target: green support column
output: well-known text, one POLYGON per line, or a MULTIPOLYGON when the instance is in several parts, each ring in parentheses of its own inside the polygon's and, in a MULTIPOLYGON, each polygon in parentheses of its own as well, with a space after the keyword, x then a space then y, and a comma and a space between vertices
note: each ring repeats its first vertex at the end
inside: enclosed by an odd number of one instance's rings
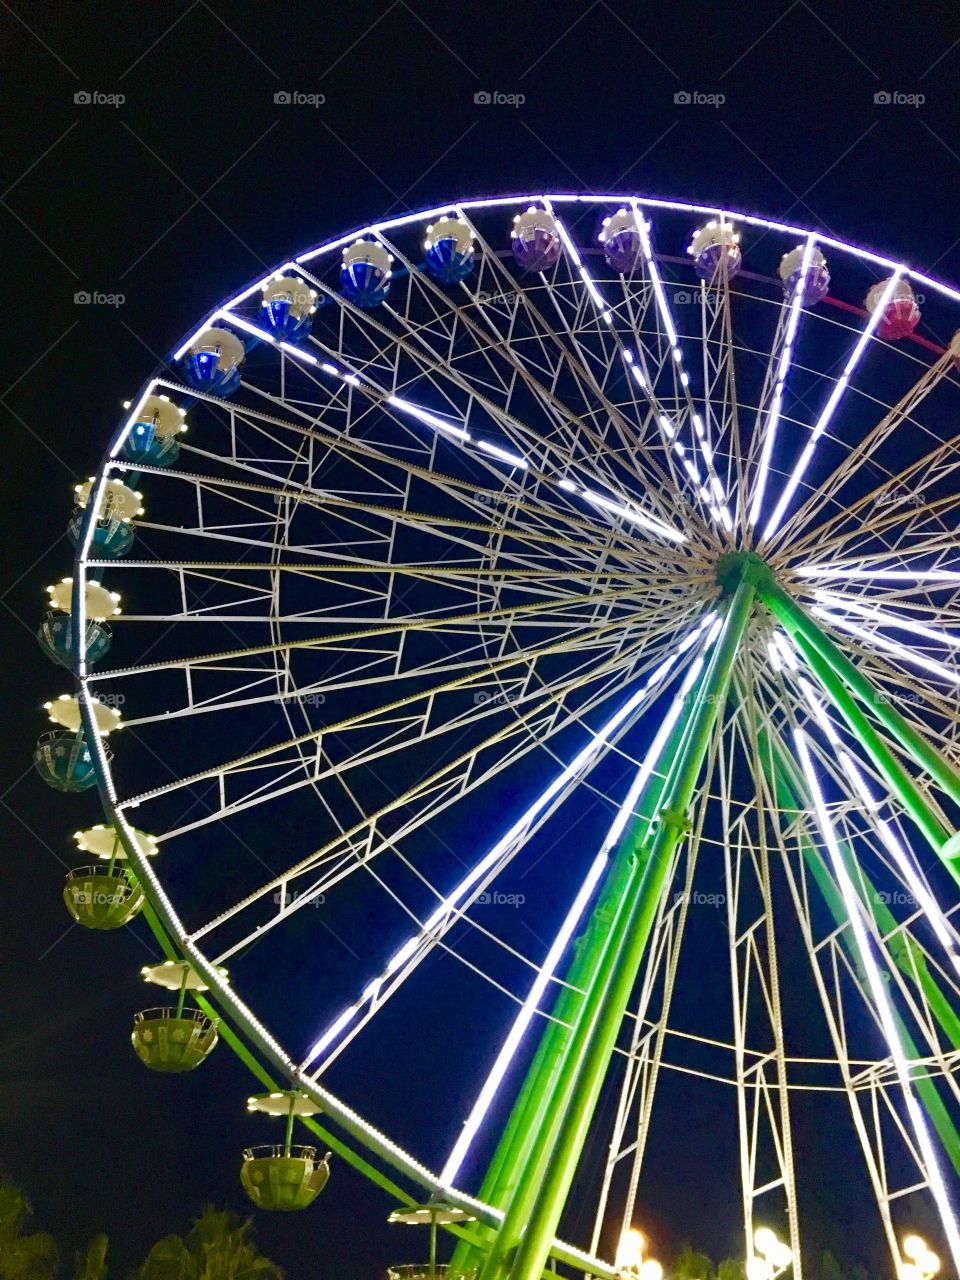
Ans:
MULTIPOLYGON (((778 739, 770 739, 763 729, 757 728, 762 748, 772 741, 774 760, 769 760, 769 752, 763 755, 764 768, 780 807, 799 811, 812 808, 801 772, 790 754, 778 739)), ((916 958, 917 964, 915 973, 906 946, 898 950, 890 945, 891 959, 912 982, 918 983, 937 1020, 955 1048, 960 1048, 960 1020, 920 957, 916 958)), ((914 1077, 914 1087, 956 1173, 960 1176, 960 1136, 933 1080, 927 1076, 914 1077)), ((800 850, 836 924, 841 927, 849 923, 844 901, 815 844, 801 833, 797 836, 800 850)), ((846 840, 839 840, 841 853, 851 875, 863 879, 868 889, 871 908, 881 935, 889 934, 895 927, 895 919, 876 894, 846 840)), ((851 960, 862 993, 868 992, 867 978, 858 954, 845 931, 841 936, 843 946, 851 960)), ((894 1010, 900 1038, 908 1058, 916 1060, 922 1057, 899 1013, 894 1010)))
POLYGON ((879 736, 856 699, 870 707, 876 718, 955 803, 960 804, 960 775, 892 705, 876 692, 870 682, 769 574, 758 583, 758 595, 795 639, 813 672, 892 790, 897 795, 928 841, 956 881, 960 884, 960 870, 955 861, 960 849, 913 780, 879 736))
POLYGON ((548 1124, 539 1137, 547 1156, 541 1178, 527 1178, 530 1161, 520 1177, 481 1280, 500 1280, 509 1266, 511 1280, 535 1280, 543 1270, 642 959, 672 860, 687 827, 686 815, 728 687, 733 662, 752 610, 755 587, 744 579, 736 586, 718 641, 699 686, 690 693, 690 727, 670 769, 672 779, 655 826, 638 845, 634 831, 628 839, 636 852, 633 868, 609 935, 594 983, 584 998, 563 1071, 551 1098, 548 1124))
MULTIPOLYGON (((622 840, 603 879, 601 890, 586 928, 574 944, 574 957, 541 1039, 479 1192, 480 1200, 501 1209, 513 1194, 543 1127, 549 1117, 552 1092, 563 1063, 585 992, 592 986, 635 860, 631 841, 622 840)), ((638 803, 639 822, 648 826, 654 819, 661 797, 670 780, 670 765, 675 762, 690 722, 693 706, 689 700, 666 742, 662 758, 668 762, 665 768, 654 772, 638 803)), ((455 1271, 469 1272, 483 1264, 484 1251, 463 1242, 457 1246, 451 1266, 455 1271)), ((495 1230, 483 1227, 479 1233, 489 1244, 494 1240, 495 1230)), ((546 1160, 547 1147, 541 1142, 542 1160, 546 1160)))

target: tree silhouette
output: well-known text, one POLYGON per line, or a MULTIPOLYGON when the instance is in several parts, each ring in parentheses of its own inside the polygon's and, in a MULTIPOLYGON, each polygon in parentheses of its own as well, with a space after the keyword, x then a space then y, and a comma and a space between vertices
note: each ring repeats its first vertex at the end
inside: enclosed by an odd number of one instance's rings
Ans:
POLYGON ((106 1260, 109 1244, 109 1238, 104 1234, 97 1234, 85 1248, 75 1253, 75 1265, 74 1280, 105 1280, 106 1274, 106 1260))
POLYGON ((672 1280, 712 1280, 713 1272, 713 1262, 707 1255, 694 1250, 689 1244, 684 1246, 676 1259, 672 1271, 672 1280))
POLYGON ((175 1235, 167 1236, 155 1244, 130 1280, 283 1280, 283 1272, 277 1265, 260 1253, 252 1238, 253 1219, 240 1220, 234 1213, 207 1205, 202 1211, 185 1238, 175 1235))
POLYGON ((59 1251, 52 1236, 42 1233, 25 1233, 25 1226, 32 1213, 32 1208, 23 1193, 12 1182, 4 1181, 0 1183, 0 1280, 54 1280, 59 1267, 59 1251))

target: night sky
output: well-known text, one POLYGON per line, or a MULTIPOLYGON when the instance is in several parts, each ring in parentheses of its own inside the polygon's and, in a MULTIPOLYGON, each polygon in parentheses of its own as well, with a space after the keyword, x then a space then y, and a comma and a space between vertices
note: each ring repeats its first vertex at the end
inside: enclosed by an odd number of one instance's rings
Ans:
MULTIPOLYGON (((96 798, 55 795, 29 767, 45 699, 67 687, 33 640, 49 583, 70 572, 72 552, 63 534, 74 483, 90 474, 127 400, 169 350, 216 302, 279 261, 353 226, 457 197, 544 190, 619 190, 756 211, 856 241, 952 282, 960 281, 960 221, 958 217, 960 21, 951 3, 674 5, 357 3, 348 5, 182 3, 10 5, 0 0, 4 92, 2 198, 6 349, 0 398, 5 453, 2 601, 4 606, 3 959, 0 1015, 0 1170, 23 1184, 36 1204, 38 1228, 52 1230, 68 1253, 101 1228, 115 1237, 114 1275, 122 1275, 160 1235, 183 1228, 205 1200, 245 1209, 236 1171, 243 1146, 272 1138, 243 1114, 251 1079, 226 1049, 194 1076, 168 1080, 144 1071, 129 1048, 129 1018, 145 1001, 138 971, 156 952, 144 922, 102 937, 71 926, 60 898, 75 829, 98 819, 96 798), (123 297, 120 305, 75 305, 79 291, 123 297), (276 94, 323 95, 322 106, 276 103, 276 94), (519 105, 475 103, 483 91, 523 98, 519 105), (723 98, 717 106, 676 101, 684 93, 723 98)), ((258 1218, 260 1244, 295 1277, 362 1280, 415 1248, 385 1225, 388 1201, 342 1167, 309 1213, 258 1218)), ((674 1173, 650 1206, 651 1228, 666 1256, 686 1237, 719 1257, 737 1249, 736 1183, 704 1196, 703 1165, 731 1153, 729 1133, 704 1140, 690 1120, 690 1086, 673 1086, 662 1120, 678 1150, 674 1173)), ((797 1139, 810 1196, 806 1216, 819 1246, 839 1249, 849 1231, 855 1256, 876 1257, 871 1205, 849 1190, 843 1159, 800 1121, 797 1139)), ((456 1005, 457 973, 445 971, 417 1012, 425 1050, 444 1053, 462 1101, 474 1096, 483 1071, 471 1058, 470 1026, 456 1005)), ((433 1085, 382 1070, 392 1034, 405 1032, 399 1009, 373 1037, 370 1104, 405 1136, 428 1126, 433 1085)), ((722 999, 719 977, 704 976, 699 999, 722 999)), ((602 814, 581 813, 585 841, 602 814)), ((262 998, 285 1006, 264 975, 262 998)))

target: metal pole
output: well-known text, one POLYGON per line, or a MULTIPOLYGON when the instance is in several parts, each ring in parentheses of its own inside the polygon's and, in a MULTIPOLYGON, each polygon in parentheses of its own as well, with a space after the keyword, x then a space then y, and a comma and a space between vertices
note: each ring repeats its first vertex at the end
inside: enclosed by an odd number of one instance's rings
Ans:
POLYGON ((186 996, 188 979, 190 974, 190 968, 185 964, 181 981, 176 1010, 176 1015, 179 1019, 182 1015, 186 996))
POLYGON ((594 987, 588 993, 572 1039, 570 1055, 553 1101, 554 1116, 544 1177, 533 1186, 534 1204, 529 1212, 522 1196, 511 1201, 493 1251, 482 1274, 482 1280, 500 1280, 508 1253, 518 1247, 510 1272, 511 1280, 537 1280, 544 1266, 615 1044, 674 853, 688 826, 686 816, 717 719, 723 705, 736 653, 749 619, 755 593, 754 583, 744 579, 739 583, 728 608, 721 635, 699 687, 691 692, 692 720, 678 757, 674 777, 654 830, 636 850, 634 866, 594 987))
POLYGON ((291 1092, 289 1100, 289 1106, 287 1118, 284 1145, 284 1154, 289 1157, 291 1150, 294 1125, 296 1095, 291 1092))
MULTIPOLYGON (((542 1132, 551 1115, 553 1091, 564 1062, 585 992, 593 985, 619 905, 622 901, 634 861, 634 850, 629 840, 622 840, 603 881, 599 897, 584 931, 574 943, 574 957, 565 978, 565 984, 554 1006, 480 1190, 479 1199, 500 1208, 511 1198, 522 1178, 534 1190, 538 1173, 527 1165, 534 1145, 539 1144, 541 1165, 545 1160, 550 1147, 542 1132)), ((688 701, 664 747, 665 768, 654 772, 638 803, 638 821, 646 827, 652 822, 691 719, 692 704, 688 701)), ((468 1272, 482 1264, 483 1251, 462 1241, 457 1247, 451 1267, 468 1272)), ((481 1236, 492 1243, 496 1230, 482 1227, 481 1236)))
MULTIPOLYGON (((934 1015, 955 1048, 960 1048, 960 1021, 925 965, 918 962, 915 974, 906 948, 898 952, 890 945, 890 956, 899 969, 909 978, 919 983, 934 1015)), ((960 1135, 932 1079, 919 1073, 914 1080, 915 1087, 955 1171, 960 1175, 960 1135)), ((794 761, 778 738, 771 737, 775 756, 773 763, 773 780, 778 801, 785 809, 807 809, 811 807, 802 776, 794 761)), ((842 898, 814 843, 800 831, 798 838, 800 850, 837 925, 841 927, 849 922, 842 898)), ((862 878, 868 890, 868 902, 882 936, 888 934, 895 926, 895 919, 878 897, 852 850, 845 840, 840 840, 841 852, 851 871, 862 878)), ((847 933, 842 932, 841 941, 853 964, 861 991, 866 992, 866 977, 856 949, 851 946, 847 933)), ((899 1013, 894 1011, 906 1055, 913 1060, 922 1057, 899 1013)), ((759 733, 761 741, 769 736, 761 729, 759 733)))
POLYGON ((955 803, 960 804, 960 775, 894 707, 873 689, 872 685, 796 602, 769 575, 758 584, 758 593, 780 622, 793 636, 818 679, 893 791, 899 798, 956 881, 960 884, 960 870, 953 860, 960 851, 944 850, 951 836, 922 793, 880 738, 853 695, 871 708, 876 718, 955 803))

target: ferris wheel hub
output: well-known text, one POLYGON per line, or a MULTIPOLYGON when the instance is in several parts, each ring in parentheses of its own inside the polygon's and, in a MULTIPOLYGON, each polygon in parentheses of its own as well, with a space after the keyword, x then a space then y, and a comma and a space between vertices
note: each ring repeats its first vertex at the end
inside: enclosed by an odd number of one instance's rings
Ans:
POLYGON ((761 556, 752 551, 727 551, 719 557, 716 566, 716 579, 726 595, 733 594, 742 582, 749 582, 759 589, 772 585, 774 580, 771 569, 761 556))

